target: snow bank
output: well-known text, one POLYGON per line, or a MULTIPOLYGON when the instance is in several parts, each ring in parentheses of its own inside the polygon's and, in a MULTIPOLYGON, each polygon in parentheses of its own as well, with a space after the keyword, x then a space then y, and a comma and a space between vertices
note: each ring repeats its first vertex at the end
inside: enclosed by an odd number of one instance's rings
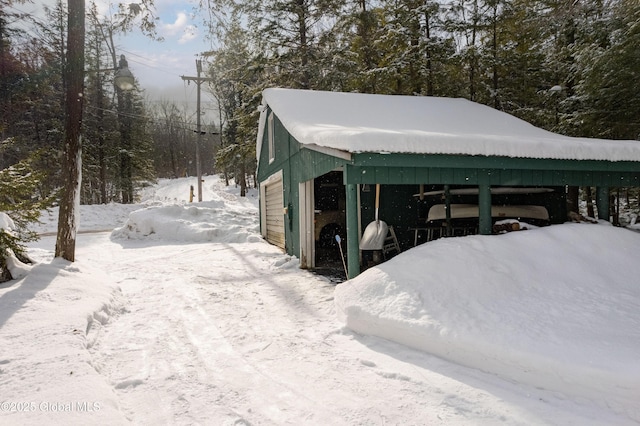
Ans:
POLYGON ((5 262, 6 261, 7 268, 13 278, 14 279, 19 279, 24 277, 32 270, 32 265, 26 264, 19 260, 11 250, 7 250, 5 262))
MULTIPOLYGON (((4 254, 7 268, 14 279, 18 279, 27 275, 31 268, 31 266, 23 263, 17 258, 11 249, 6 249, 4 254)), ((5 212, 0 212, 0 231, 12 236, 16 227, 14 222, 5 212)))
POLYGON ((0 229, 2 229, 8 231, 13 231, 15 228, 15 224, 13 220, 5 213, 4 212, 0 212, 0 229))
POLYGON ((79 262, 73 264, 57 258, 50 264, 37 264, 24 279, 11 281, 0 287, 0 347, 5 348, 0 356, 0 381, 3 391, 2 408, 1 413, 6 424, 56 424, 58 419, 65 424, 121 424, 125 422, 112 388, 97 370, 87 349, 95 339, 101 325, 109 321, 110 317, 118 312, 118 288, 114 285, 102 280, 103 273, 79 262))
POLYGON ((338 286, 334 292, 338 314, 348 327, 358 332, 387 338, 461 364, 546 389, 588 399, 640 421, 640 409, 637 404, 640 393, 640 289, 635 268, 640 237, 637 233, 605 225, 567 224, 496 236, 474 236, 438 240, 415 248, 338 286))
MULTIPOLYGON (((122 226, 131 212, 140 208, 140 205, 126 204, 111 203, 102 205, 79 205, 79 214, 80 218, 78 232, 99 231, 111 230, 118 226, 122 226)), ((57 206, 43 212, 40 218, 40 222, 33 226, 34 231, 40 234, 56 233, 59 211, 57 206)))
POLYGON ((134 239, 153 238, 161 240, 197 242, 213 241, 231 243, 238 243, 256 241, 260 240, 256 227, 247 228, 247 215, 224 209, 224 202, 216 201, 193 205, 167 205, 153 206, 132 212, 124 226, 113 231, 112 238, 117 239, 134 239))
MULTIPOLYGON (((203 185, 203 202, 195 203, 188 203, 189 192, 184 184, 176 184, 176 180, 161 179, 156 187, 150 187, 143 191, 143 196, 147 203, 145 208, 131 212, 124 226, 115 229, 112 234, 112 239, 150 239, 189 242, 213 242, 238 243, 260 241, 259 230, 257 223, 257 194, 255 190, 249 191, 248 197, 240 197, 236 194, 237 190, 232 186, 225 186, 217 177, 209 177, 209 182, 203 185)), ((186 182, 183 178, 180 182, 186 182)))

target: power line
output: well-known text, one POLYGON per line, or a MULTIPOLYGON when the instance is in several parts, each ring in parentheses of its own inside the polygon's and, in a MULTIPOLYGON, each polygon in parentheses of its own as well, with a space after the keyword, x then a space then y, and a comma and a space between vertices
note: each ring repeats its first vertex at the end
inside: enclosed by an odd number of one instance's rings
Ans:
MULTIPOLYGON (((87 108, 98 111, 108 112, 121 115, 127 117, 137 119, 143 119, 149 122, 160 124, 165 124, 165 121, 159 119, 155 119, 145 115, 130 113, 119 113, 118 111, 110 109, 96 107, 91 105, 86 105, 86 109, 87 108)), ((192 128, 192 123, 180 121, 172 121, 170 122, 175 123, 182 125, 183 126, 176 126, 176 128, 189 131, 198 134, 198 130, 192 128), (190 126, 188 127, 182 127, 184 126, 190 126)), ((213 135, 219 135, 221 132, 214 132, 200 131, 199 134, 206 135, 206 134, 213 135)), ((213 123, 211 126, 215 126, 213 123)))
MULTIPOLYGON (((129 59, 130 61, 158 71, 176 76, 180 76, 173 71, 169 71, 169 69, 152 65, 133 59, 129 59)), ((148 58, 143 56, 124 49, 118 49, 121 51, 149 62, 154 62, 153 59, 148 58)))

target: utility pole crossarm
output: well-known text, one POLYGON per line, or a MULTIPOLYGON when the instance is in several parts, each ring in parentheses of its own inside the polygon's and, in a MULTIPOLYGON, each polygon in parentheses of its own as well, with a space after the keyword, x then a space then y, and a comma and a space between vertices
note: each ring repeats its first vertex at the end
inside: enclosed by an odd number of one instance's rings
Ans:
POLYGON ((186 81, 195 81, 198 85, 203 82, 211 82, 215 80, 212 78, 201 77, 187 76, 181 76, 182 79, 186 81))

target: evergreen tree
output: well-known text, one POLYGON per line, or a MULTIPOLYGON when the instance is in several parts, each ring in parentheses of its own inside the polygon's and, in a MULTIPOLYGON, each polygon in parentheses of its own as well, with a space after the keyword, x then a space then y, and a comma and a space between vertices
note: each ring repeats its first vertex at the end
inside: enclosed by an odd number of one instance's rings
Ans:
POLYGON ((146 105, 142 97, 142 93, 134 91, 132 94, 132 135, 133 143, 131 149, 131 173, 133 182, 134 194, 142 186, 151 181, 155 181, 156 173, 153 162, 153 142, 149 117, 147 116, 146 105))
POLYGON ((540 8, 529 0, 515 0, 504 4, 503 11, 499 23, 497 35, 497 53, 498 59, 496 63, 500 79, 496 91, 501 109, 538 126, 547 127, 554 121, 558 98, 549 89, 557 84, 548 69, 544 66, 546 55, 545 50, 547 35, 540 19, 540 8))
POLYGON ((343 3, 338 0, 275 0, 259 1, 247 1, 242 11, 247 14, 249 25, 256 46, 260 46, 265 58, 269 60, 275 85, 297 88, 312 89, 320 88, 326 70, 322 66, 328 62, 320 54, 325 51, 321 45, 325 39, 325 35, 330 33, 341 11, 340 6, 343 3))
POLYGON ((152 139, 148 128, 145 107, 139 92, 136 89, 122 92, 122 99, 118 113, 120 125, 120 143, 118 147, 119 165, 118 179, 115 185, 120 195, 120 202, 127 204, 135 202, 136 189, 146 181, 154 179, 154 172, 152 160, 152 139))
MULTIPOLYGON (((0 170, 0 211, 7 215, 15 225, 15 229, 0 229, 0 282, 12 279, 11 275, 6 266, 7 257, 14 253, 22 262, 27 262, 25 243, 36 240, 38 235, 29 229, 29 225, 38 221, 42 210, 50 207, 55 196, 43 189, 46 178, 46 173, 40 170, 34 170, 34 164, 42 154, 42 150, 34 153, 28 158, 13 165, 0 170)), ((8 145, 12 141, 2 141, 2 146, 8 145)))
POLYGON ((588 47, 580 56, 584 76, 576 89, 581 99, 582 110, 579 117, 583 125, 584 133, 589 136, 617 139, 640 139, 640 81, 637 76, 640 69, 640 56, 637 51, 640 44, 640 3, 633 0, 620 0, 615 3, 607 20, 607 30, 596 33, 588 47))
MULTIPOLYGON (((115 186, 115 200, 126 204, 134 202, 136 186, 140 184, 140 180, 148 180, 152 167, 152 146, 149 130, 146 125, 147 117, 137 86, 131 91, 126 91, 118 87, 114 88, 116 101, 112 108, 117 110, 117 126, 119 130, 119 136, 117 144, 115 163, 110 165, 106 161, 99 165, 100 173, 108 181, 100 182, 101 187, 115 186), (108 169, 115 170, 117 174, 113 182, 109 182, 108 169)), ((124 5, 120 3, 117 11, 109 20, 99 16, 95 4, 90 10, 89 16, 92 29, 90 36, 94 34, 97 63, 100 64, 100 44, 102 44, 109 56, 114 69, 118 69, 122 65, 128 66, 122 55, 117 56, 114 40, 116 34, 132 31, 136 26, 152 38, 156 38, 152 0, 144 0, 140 3, 124 5)), ((105 157, 111 147, 110 140, 102 140, 98 134, 96 140, 98 144, 97 154, 98 160, 105 157)), ((103 83, 96 78, 96 102, 104 102, 104 98, 98 94, 105 91, 103 83)), ((101 106, 96 106, 96 113, 100 114, 101 106)))
MULTIPOLYGON (((0 131, 3 139, 11 138, 11 145, 4 148, 0 161, 0 167, 8 166, 27 158, 28 154, 38 149, 45 149, 49 152, 38 160, 41 167, 56 170, 62 145, 61 138, 63 129, 62 98, 62 61, 56 49, 57 39, 53 36, 57 33, 36 22, 34 26, 36 31, 34 36, 24 32, 12 30, 8 24, 0 24, 0 73, 4 75, 0 79, 0 89, 4 93, 0 98, 0 131)), ((25 24, 31 22, 29 17, 21 15, 12 15, 13 22, 25 24)), ((53 173, 49 178, 49 187, 53 189, 59 185, 59 181, 53 173)), ((5 15, 0 11, 0 22, 5 15)))
POLYGON ((462 68, 466 81, 465 97, 475 102, 478 97, 479 83, 482 73, 479 62, 480 58, 479 52, 482 33, 483 17, 483 5, 480 0, 454 0, 450 5, 446 20, 446 25, 447 29, 458 42, 458 46, 456 58, 462 68))
POLYGON ((326 58, 322 68, 326 70, 320 87, 326 90, 353 91, 364 93, 379 93, 385 85, 382 81, 383 76, 380 71, 380 65, 385 55, 385 49, 379 41, 382 35, 382 28, 384 17, 382 7, 371 4, 365 0, 358 0, 354 2, 348 2, 332 31, 326 33, 324 37, 324 49, 321 57, 326 58))
MULTIPOLYGON (((87 63, 85 102, 83 167, 83 177, 81 199, 82 204, 106 203, 116 200, 115 180, 118 168, 116 162, 119 139, 117 116, 115 112, 117 108, 113 101, 113 83, 114 73, 109 68, 109 59, 104 44, 103 35, 94 19, 89 19, 89 29, 87 33, 86 53, 87 63)), ((96 13, 94 9, 88 16, 93 18, 96 13)))
POLYGON ((439 2, 428 0, 413 0, 404 2, 386 1, 383 5, 384 18, 379 39, 376 45, 383 47, 384 57, 378 65, 388 85, 384 93, 391 93, 434 96, 456 93, 456 73, 452 73, 449 62, 455 51, 455 45, 452 37, 445 32, 444 9, 439 2))
POLYGON ((241 187, 241 196, 245 195, 247 186, 246 175, 255 173, 255 139, 258 135, 256 126, 258 106, 261 100, 261 91, 264 86, 263 73, 264 66, 260 55, 253 51, 248 42, 245 31, 241 27, 238 19, 234 19, 225 37, 223 47, 213 53, 213 60, 210 73, 214 81, 212 88, 218 102, 221 113, 222 145, 216 156, 216 164, 217 168, 233 175, 241 187))

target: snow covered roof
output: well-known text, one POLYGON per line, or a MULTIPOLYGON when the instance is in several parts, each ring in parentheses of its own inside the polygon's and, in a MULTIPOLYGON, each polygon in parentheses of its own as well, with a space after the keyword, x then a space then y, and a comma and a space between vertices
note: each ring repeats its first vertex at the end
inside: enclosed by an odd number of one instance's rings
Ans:
MULTIPOLYGON (((463 99, 414 96, 382 95, 270 88, 263 91, 263 104, 268 105, 291 135, 302 144, 333 149, 350 153, 369 152, 432 154, 448 154, 578 160, 640 161, 640 141, 579 138, 560 135, 541 129, 513 116, 486 106, 463 99)), ((262 139, 266 109, 263 107, 258 145, 262 139)))

